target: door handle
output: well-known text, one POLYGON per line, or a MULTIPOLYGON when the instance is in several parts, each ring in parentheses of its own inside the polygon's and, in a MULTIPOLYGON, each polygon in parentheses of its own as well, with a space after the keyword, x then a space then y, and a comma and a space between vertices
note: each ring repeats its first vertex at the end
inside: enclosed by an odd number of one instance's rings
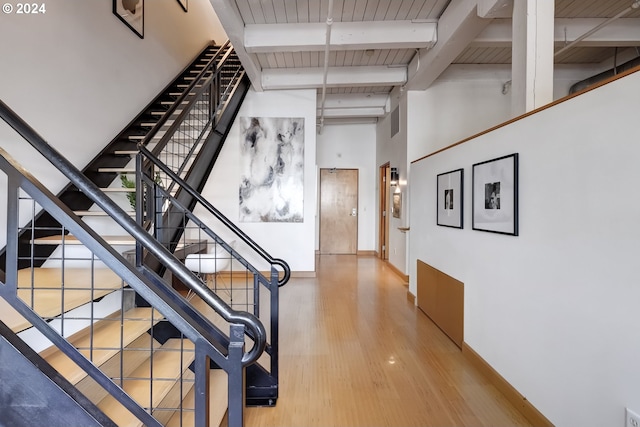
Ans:
POLYGON ((351 215, 351 216, 355 216, 353 217, 357 216, 357 210, 356 208, 352 208, 351 215))

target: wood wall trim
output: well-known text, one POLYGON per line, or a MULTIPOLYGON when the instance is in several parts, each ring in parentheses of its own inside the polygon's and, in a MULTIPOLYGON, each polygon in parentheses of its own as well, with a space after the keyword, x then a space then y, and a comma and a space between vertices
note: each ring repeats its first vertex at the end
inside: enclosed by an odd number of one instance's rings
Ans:
POLYGON ((406 295, 407 299, 411 304, 416 305, 416 299, 414 295, 408 290, 407 289, 406 295))
POLYGON ((316 271, 292 271, 291 273, 291 277, 294 278, 315 278, 316 276, 316 271))
POLYGON ((640 71, 640 66, 638 66, 611 77, 595 84, 575 93, 571 94, 538 108, 528 112, 476 134, 426 155, 411 162, 411 164, 415 163, 460 145, 476 139, 478 137, 491 132, 495 130, 513 123, 529 116, 545 110, 566 101, 595 89, 636 72, 640 71))
POLYGON ((405 282, 409 283, 408 282, 409 280, 409 276, 405 274, 396 267, 391 263, 387 260, 386 259, 386 263, 389 268, 405 282))
MULTIPOLYGON (((251 275, 252 273, 248 271, 243 270, 241 271, 223 271, 216 273, 218 277, 225 278, 230 278, 232 277, 238 279, 244 278, 248 275, 251 275)), ((316 271, 291 271, 291 278, 316 278, 316 271)), ((271 277, 269 271, 261 271, 261 274, 267 278, 271 277)))
POLYGON ((462 352, 466 359, 494 385, 507 399, 512 404, 535 426, 546 427, 554 427, 553 423, 546 418, 534 405, 506 380, 489 364, 465 342, 462 343, 462 352))
POLYGON ((358 250, 357 252, 357 256, 364 256, 362 257, 369 256, 377 256, 377 251, 373 250, 358 250))

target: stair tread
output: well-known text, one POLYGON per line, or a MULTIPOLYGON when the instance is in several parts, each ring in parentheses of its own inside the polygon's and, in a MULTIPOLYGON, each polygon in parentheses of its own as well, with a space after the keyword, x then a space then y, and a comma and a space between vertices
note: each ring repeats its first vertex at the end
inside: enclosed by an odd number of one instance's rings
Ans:
POLYGON ((161 425, 165 425, 176 411, 178 411, 189 392, 194 389, 195 381, 195 374, 190 370, 185 370, 182 380, 182 383, 177 382, 168 393, 159 405, 158 409, 154 411, 154 416, 161 425))
MULTIPOLYGON (((98 322, 93 329, 93 335, 89 328, 69 341, 86 357, 91 359, 96 366, 100 366, 120 351, 120 345, 126 347, 150 328, 152 318, 154 324, 161 320, 162 316, 157 311, 147 307, 139 307, 127 311, 124 315, 124 319, 122 323, 120 316, 98 322), (93 352, 88 351, 93 343, 93 352)), ((57 371, 73 384, 75 384, 87 375, 82 370, 63 353, 59 350, 55 350, 45 358, 57 371)))
POLYGON ((136 172, 136 168, 134 167, 100 167, 102 168, 98 168, 98 172, 136 172))
MULTIPOLYGON (((143 407, 155 407, 161 402, 179 379, 181 374, 188 368, 195 356, 194 345, 189 340, 170 339, 154 353, 152 357, 132 372, 129 378, 123 380, 123 390, 143 407), (154 381, 147 379, 152 365, 154 381), (179 351, 180 345, 184 345, 184 352, 179 351), (149 396, 153 396, 153 401, 149 402, 149 396)), ((96 405, 118 425, 136 425, 137 418, 127 411, 123 411, 119 402, 113 396, 108 396, 96 405)))
POLYGON ((107 187, 105 188, 100 188, 100 190, 106 193, 109 192, 135 192, 136 190, 135 188, 123 187, 107 187))
MULTIPOLYGON (((212 369, 210 372, 210 389, 209 425, 216 426, 220 425, 227 411, 228 403, 228 398, 227 375, 222 369, 212 369)), ((190 426, 195 425, 195 415, 193 411, 186 408, 194 408, 195 404, 195 389, 192 388, 183 401, 183 413, 176 412, 170 419, 165 427, 173 427, 190 426)))
MULTIPOLYGON (((136 241, 131 235, 102 235, 101 237, 108 243, 112 245, 132 245, 136 243, 136 241)), ((181 239, 175 248, 176 251, 183 249, 187 246, 192 246, 197 249, 202 248, 206 249, 206 239, 181 239)), ((50 236, 33 239, 31 243, 42 245, 58 245, 63 244, 63 236, 59 235, 53 235, 55 236, 50 236)), ((64 244, 69 245, 84 245, 76 236, 69 234, 64 236, 64 244)))
MULTIPOLYGON (((110 269, 64 268, 64 308, 61 301, 62 273, 62 268, 35 268, 18 270, 18 296, 24 301, 31 305, 32 285, 36 290, 33 303, 33 309, 45 318, 54 317, 106 295, 122 286, 122 279, 110 269), (98 288, 89 289, 94 282, 98 288)), ((6 311, 7 315, 3 315, 3 322, 16 333, 30 327, 30 323, 25 320, 18 312, 12 309, 6 311)), ((9 305, 2 299, 1 305, 9 305)))
MULTIPOLYGON (((159 122, 155 121, 153 122, 149 121, 151 122, 145 122, 141 124, 143 126, 152 128, 159 122)), ((161 129, 162 129, 169 127, 172 123, 173 125, 174 120, 167 120, 163 125, 161 129)))
MULTIPOLYGON (((127 377, 149 358, 150 352, 154 351, 162 345, 157 340, 150 340, 149 334, 143 334, 128 345, 123 352, 120 352, 110 358, 100 366, 100 370, 107 376, 111 378, 122 376, 127 377)), ((93 402, 99 402, 107 396, 108 392, 101 387, 96 387, 95 380, 86 375, 82 380, 75 384, 76 388, 90 400, 93 402)))
MULTIPOLYGON (((84 244, 73 235, 55 235, 33 239, 32 243, 40 245, 60 245, 64 243, 66 245, 82 245, 84 244)), ((131 235, 102 235, 101 237, 108 243, 111 245, 132 245, 136 243, 136 241, 131 235)))
POLYGON ((2 320, 12 331, 16 333, 28 328, 31 324, 7 302, 4 298, 0 298, 0 311, 2 314, 2 320))
MULTIPOLYGON (((80 210, 78 211, 74 211, 75 214, 79 216, 108 216, 107 212, 96 210, 98 211, 80 210)), ((126 213, 131 216, 135 216, 135 212, 133 211, 127 211, 126 213)))

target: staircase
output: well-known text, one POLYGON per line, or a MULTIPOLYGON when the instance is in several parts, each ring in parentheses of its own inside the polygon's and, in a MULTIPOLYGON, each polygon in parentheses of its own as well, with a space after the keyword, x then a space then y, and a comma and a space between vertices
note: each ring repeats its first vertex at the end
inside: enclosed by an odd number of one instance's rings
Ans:
MULTIPOLYGON (((121 174, 128 175, 130 180, 135 172, 135 165, 132 159, 141 145, 153 150, 155 154, 181 176, 191 175, 189 183, 200 192, 204 185, 250 84, 232 47, 228 42, 221 46, 209 45, 154 99, 82 170, 83 174, 111 198, 117 201, 132 217, 136 214, 127 201, 126 194, 135 194, 135 189, 123 186, 120 179, 121 174)), ((99 228, 105 215, 86 194, 70 183, 56 196, 78 215, 85 217, 97 217, 92 220, 91 225, 99 228)), ((48 230, 58 226, 47 212, 41 212, 32 225, 36 238, 55 234, 48 230)), ((56 248, 52 246, 40 245, 35 249, 35 258, 44 262, 56 248)), ((31 237, 20 236, 20 251, 29 251, 31 237)), ((4 249, 0 253, 0 266, 6 262, 4 249)), ((26 267, 28 263, 22 261, 21 267, 26 267)))
POLYGON ((224 416, 227 425, 242 426, 244 404, 275 406, 278 386, 278 288, 290 278, 287 263, 273 258, 199 195, 249 85, 229 45, 208 48, 80 173, 0 101, 0 116, 62 171, 72 182, 57 198, 0 150, 0 168, 7 177, 7 244, 1 259, 4 272, 0 286, 0 366, 22 366, 20 370, 0 369, 1 382, 12 387, 0 387, 0 412, 7 425, 33 425, 34 418, 42 425, 87 425, 219 426, 224 416), (210 252, 219 248, 232 260, 230 270, 207 277, 195 275, 182 264, 188 253, 210 252), (195 206, 201 205, 219 221, 216 231, 192 214, 195 206), (99 235, 94 220, 114 221, 122 232, 116 235, 99 235), (240 254, 252 251, 271 270, 265 275, 240 254), (130 174, 136 189, 125 189, 118 186, 120 174, 130 174), (242 251, 230 246, 220 235, 221 230, 241 241, 242 251), (126 194, 136 194, 135 211, 128 209, 126 194), (24 224, 25 213, 33 216, 24 224))

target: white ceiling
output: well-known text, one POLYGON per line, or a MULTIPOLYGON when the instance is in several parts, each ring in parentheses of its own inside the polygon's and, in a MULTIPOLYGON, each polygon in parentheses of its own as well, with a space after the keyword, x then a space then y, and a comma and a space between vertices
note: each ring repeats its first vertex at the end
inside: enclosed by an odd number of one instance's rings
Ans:
MULTIPOLYGON (((292 0, 210 0, 230 40, 234 46, 256 90, 299 89, 315 88, 318 92, 318 116, 331 120, 373 120, 388 113, 388 94, 397 86, 412 90, 425 89, 452 64, 511 64, 511 18, 513 0, 320 0, 314 1, 292 0)), ((577 66, 598 65, 612 69, 615 60, 639 56, 640 38, 640 8, 631 8, 634 0, 555 0, 555 27, 556 53, 568 43, 614 17, 605 27, 555 56, 555 63, 577 66)))

